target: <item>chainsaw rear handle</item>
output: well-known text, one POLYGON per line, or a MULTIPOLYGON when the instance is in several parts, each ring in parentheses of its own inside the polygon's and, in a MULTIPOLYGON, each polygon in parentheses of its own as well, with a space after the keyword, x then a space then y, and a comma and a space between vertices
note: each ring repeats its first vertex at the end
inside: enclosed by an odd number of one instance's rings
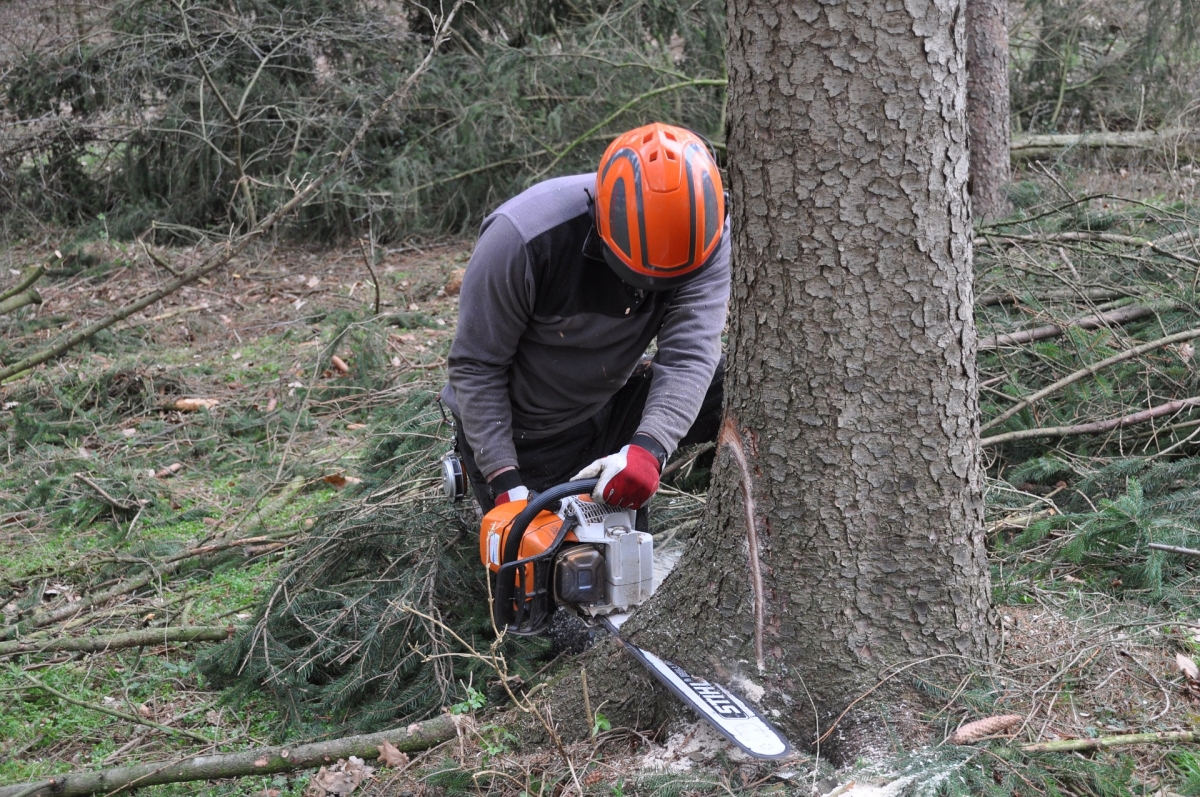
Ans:
MULTIPOLYGON (((501 570, 497 577, 496 586, 493 602, 493 617, 501 629, 509 628, 515 613, 512 608, 515 597, 517 574, 516 569, 511 569, 511 574, 506 574, 504 565, 518 562, 521 542, 529 524, 541 512, 568 497, 592 493, 599 480, 594 478, 568 482, 550 488, 534 497, 521 512, 517 514, 508 533, 500 562, 501 570)), ((545 554, 553 555, 555 545, 545 554)), ((526 600, 523 594, 519 599, 526 600)))

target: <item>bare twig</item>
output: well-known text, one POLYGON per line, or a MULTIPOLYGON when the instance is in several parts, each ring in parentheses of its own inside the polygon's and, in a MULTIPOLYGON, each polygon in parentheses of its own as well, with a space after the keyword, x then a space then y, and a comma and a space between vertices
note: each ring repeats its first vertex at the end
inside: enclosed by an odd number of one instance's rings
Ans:
POLYGON ((1149 543, 1147 547, 1152 549, 1194 557, 1200 557, 1200 550, 1177 546, 1168 545, 1157 543, 1149 543))
POLYGON ((89 487, 95 492, 108 504, 118 510, 127 512, 136 510, 139 506, 137 502, 128 501, 115 498, 106 491, 97 483, 82 473, 76 473, 75 478, 89 487))
POLYGON ((1200 268, 1200 261, 1171 251, 1148 239, 1103 232, 1068 231, 1057 233, 1049 233, 1037 235, 1026 235, 996 232, 988 233, 988 237, 1032 243, 1087 242, 1109 243, 1128 246, 1149 248, 1156 253, 1182 263, 1200 268))
POLYGON ((375 272, 373 263, 375 254, 375 237, 372 230, 369 236, 370 246, 369 252, 361 239, 359 243, 363 256, 365 264, 373 282, 374 290, 374 305, 373 316, 379 317, 381 310, 381 292, 377 276, 375 272))

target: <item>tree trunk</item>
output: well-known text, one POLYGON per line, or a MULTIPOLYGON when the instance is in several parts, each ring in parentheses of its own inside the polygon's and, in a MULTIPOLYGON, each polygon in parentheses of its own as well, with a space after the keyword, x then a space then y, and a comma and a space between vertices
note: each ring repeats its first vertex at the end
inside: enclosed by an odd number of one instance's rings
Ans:
MULTIPOLYGON (((725 416, 703 527, 655 598, 625 625, 635 642, 680 662, 695 674, 718 678, 751 696, 764 686, 763 705, 795 744, 804 746, 893 667, 912 667, 874 693, 841 722, 853 750, 869 745, 889 688, 918 675, 951 688, 964 673, 987 660, 995 643, 984 545, 967 173, 965 43, 960 0, 911 0, 900 7, 877 0, 835 4, 778 0, 731 0, 729 7, 729 143, 735 262, 725 416)), ((887 716, 899 719, 907 709, 895 704, 887 716)))
POLYGON ((1004 189, 1010 178, 1010 146, 1009 93, 1007 66, 1008 46, 1006 20, 1007 0, 966 0, 968 91, 967 105, 970 143, 970 190, 976 217, 984 218, 1004 215, 1009 207, 1004 189))

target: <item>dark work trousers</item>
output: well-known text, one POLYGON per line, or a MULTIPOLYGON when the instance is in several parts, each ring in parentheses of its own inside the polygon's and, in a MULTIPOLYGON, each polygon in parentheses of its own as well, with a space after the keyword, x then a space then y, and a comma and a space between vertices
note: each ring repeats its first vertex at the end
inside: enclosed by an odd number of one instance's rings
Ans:
MULTIPOLYGON (((566 481, 595 460, 616 452, 630 441, 640 422, 653 378, 652 362, 646 361, 640 365, 622 388, 592 417, 553 436, 537 439, 515 438, 515 444, 520 471, 525 486, 532 491, 541 491, 566 481)), ((679 443, 679 448, 716 440, 720 425, 723 401, 724 359, 722 355, 693 425, 679 443)), ((485 513, 493 507, 494 499, 476 463, 472 450, 463 433, 461 419, 455 417, 457 445, 467 475, 481 508, 485 513)))

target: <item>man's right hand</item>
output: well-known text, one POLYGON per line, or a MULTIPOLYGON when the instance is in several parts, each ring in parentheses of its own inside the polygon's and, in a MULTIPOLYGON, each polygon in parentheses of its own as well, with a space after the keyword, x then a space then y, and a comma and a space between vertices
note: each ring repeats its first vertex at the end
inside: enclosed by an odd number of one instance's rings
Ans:
POLYGON ((529 496, 529 491, 525 486, 521 485, 506 491, 496 496, 493 502, 496 506, 513 501, 522 500, 527 500, 529 496))
POLYGON ((527 500, 529 496, 529 490, 523 485, 521 476, 518 470, 510 467, 493 474, 488 478, 488 486, 494 497, 494 506, 518 500, 527 500))

